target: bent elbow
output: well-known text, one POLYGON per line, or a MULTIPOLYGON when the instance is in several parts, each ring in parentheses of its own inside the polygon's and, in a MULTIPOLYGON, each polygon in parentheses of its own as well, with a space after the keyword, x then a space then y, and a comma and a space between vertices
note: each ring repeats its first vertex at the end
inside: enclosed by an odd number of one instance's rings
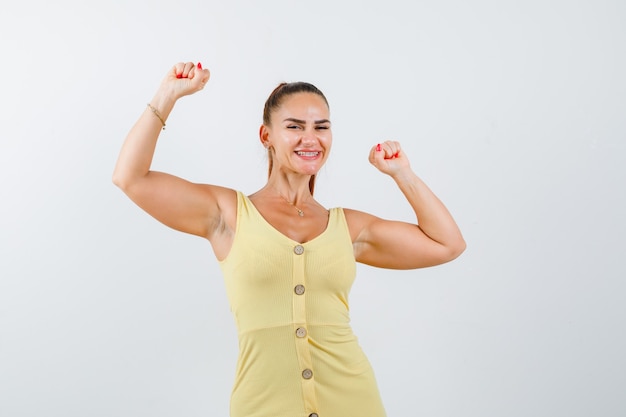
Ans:
POLYGON ((115 170, 112 176, 112 180, 113 184, 125 192, 128 190, 132 182, 130 177, 127 175, 125 175, 117 170, 115 170))
POLYGON ((114 172, 111 179, 112 179, 112 182, 115 186, 120 187, 120 181, 118 177, 117 177, 115 172, 114 172))
POLYGON ((467 246, 465 240, 461 237, 459 237, 459 238, 454 244, 449 247, 450 253, 450 260, 453 260, 459 257, 465 250, 467 246))
POLYGON ((123 190, 125 187, 125 182, 123 177, 116 171, 114 171, 112 177, 112 181, 114 185, 123 190))

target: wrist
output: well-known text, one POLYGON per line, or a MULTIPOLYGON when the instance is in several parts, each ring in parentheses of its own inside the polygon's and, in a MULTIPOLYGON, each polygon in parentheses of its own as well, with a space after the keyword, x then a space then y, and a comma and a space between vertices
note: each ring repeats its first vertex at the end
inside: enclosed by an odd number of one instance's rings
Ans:
POLYGON ((149 108, 160 121, 164 128, 169 115, 173 108, 175 104, 177 99, 171 92, 161 88, 157 92, 153 97, 148 103, 149 108))
POLYGON ((400 170, 390 175, 392 178, 396 183, 409 182, 413 182, 417 177, 417 175, 408 167, 405 168, 400 170))
POLYGON ((174 91, 170 88, 164 86, 159 88, 149 103, 159 109, 159 111, 164 111, 171 110, 178 99, 174 91))

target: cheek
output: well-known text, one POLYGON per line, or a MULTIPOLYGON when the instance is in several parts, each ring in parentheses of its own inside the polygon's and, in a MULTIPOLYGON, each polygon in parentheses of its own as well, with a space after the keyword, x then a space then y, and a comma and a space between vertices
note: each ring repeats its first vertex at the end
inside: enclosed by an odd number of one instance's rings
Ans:
POLYGON ((332 135, 328 135, 330 136, 327 138, 326 137, 325 144, 326 148, 329 150, 331 149, 333 140, 332 139, 332 135))

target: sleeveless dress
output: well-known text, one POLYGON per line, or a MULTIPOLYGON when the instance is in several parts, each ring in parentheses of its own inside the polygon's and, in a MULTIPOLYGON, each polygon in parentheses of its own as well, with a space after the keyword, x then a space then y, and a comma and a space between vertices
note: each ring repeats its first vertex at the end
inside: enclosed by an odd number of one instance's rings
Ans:
POLYGON ((385 417, 385 413, 372 369, 350 327, 348 294, 356 274, 356 266, 353 248, 343 210, 337 207, 330 210, 328 225, 324 232, 309 242, 299 243, 282 234, 265 220, 246 196, 237 191, 237 221, 234 242, 229 254, 221 263, 227 295, 238 330, 239 352, 230 408, 231 417, 385 417))

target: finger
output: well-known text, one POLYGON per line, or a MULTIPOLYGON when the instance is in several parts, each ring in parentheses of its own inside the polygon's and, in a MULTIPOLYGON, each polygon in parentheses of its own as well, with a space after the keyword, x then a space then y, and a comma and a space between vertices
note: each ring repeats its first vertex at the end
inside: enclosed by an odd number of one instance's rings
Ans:
POLYGON ((394 150, 393 143, 389 141, 386 141, 381 144, 381 149, 383 153, 383 158, 386 159, 391 159, 393 156, 395 152, 394 150))
POLYGON ((201 69, 201 64, 193 68, 190 72, 188 78, 190 82, 190 86, 196 91, 202 90, 204 88, 210 77, 210 72, 207 70, 201 69))
POLYGON ((190 74, 193 70, 195 65, 193 63, 189 62, 187 62, 186 64, 185 62, 184 68, 182 74, 182 78, 190 78, 190 74))
POLYGON ((381 146, 379 143, 371 148, 369 152, 368 159, 371 164, 374 164, 375 162, 375 154, 376 152, 380 152, 380 148, 381 146))
POLYGON ((185 64, 181 62, 178 63, 173 66, 173 72, 175 77, 178 78, 182 78, 182 74, 183 74, 185 64))
POLYGON ((199 70, 201 71, 201 75, 200 76, 202 84, 206 84, 209 81, 210 77, 210 71, 207 69, 203 69, 202 65, 199 61, 197 65, 197 70, 199 70))
POLYGON ((205 84, 209 80, 210 76, 210 72, 208 69, 204 69, 203 70, 202 65, 199 61, 197 65, 197 66, 190 71, 189 76, 190 79, 194 79, 201 83, 201 84, 205 84))
POLYGON ((399 142, 395 141, 385 141, 384 143, 385 155, 385 159, 391 159, 399 157, 399 156, 401 149, 399 142))
POLYGON ((384 163, 385 156, 385 152, 384 145, 379 143, 373 147, 372 147, 370 151, 370 155, 369 159, 371 164, 378 167, 379 166, 383 163, 384 163))
POLYGON ((185 63, 180 62, 182 63, 177 63, 174 67, 174 71, 175 77, 179 79, 184 78, 189 78, 189 74, 193 68, 194 64, 189 62, 185 63))

